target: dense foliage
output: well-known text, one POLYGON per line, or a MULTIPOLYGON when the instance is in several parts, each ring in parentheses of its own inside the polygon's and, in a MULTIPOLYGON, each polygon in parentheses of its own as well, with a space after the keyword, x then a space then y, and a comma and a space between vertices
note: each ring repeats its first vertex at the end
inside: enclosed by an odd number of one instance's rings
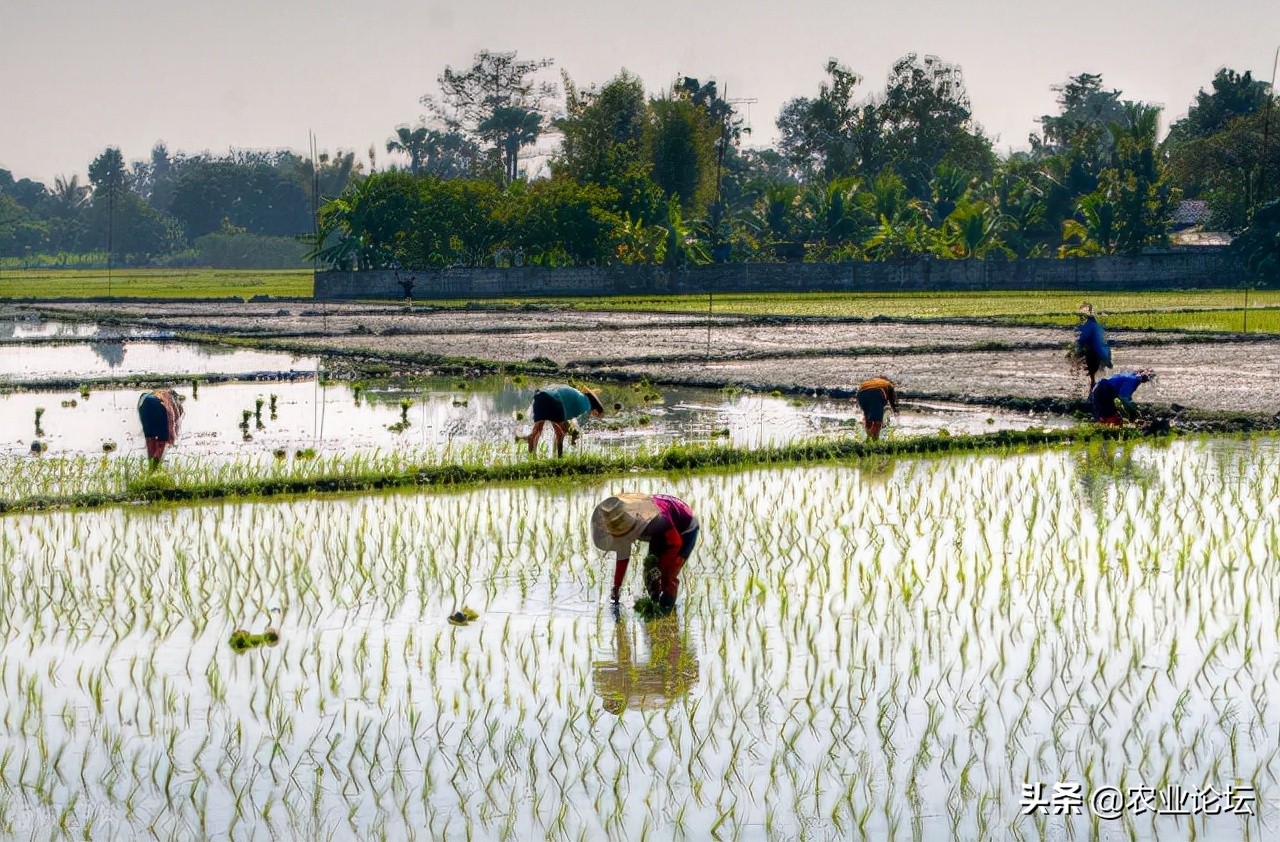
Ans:
POLYGON ((52 188, 27 179, 14 180, 8 171, 0 170, 0 257, 101 253, 118 263, 147 264, 194 263, 224 267, 283 268, 301 266, 306 249, 298 239, 314 230, 314 210, 328 197, 340 195, 358 169, 353 152, 316 155, 316 162, 289 152, 233 152, 225 156, 171 154, 162 142, 154 147, 148 160, 127 165, 119 148, 109 147, 88 165, 89 185, 81 184, 77 176, 57 178, 52 188))
POLYGON ((444 68, 437 93, 421 98, 429 113, 418 125, 399 125, 384 143, 391 162, 379 171, 372 146, 367 174, 351 152, 303 158, 287 151, 175 156, 158 143, 148 160, 127 164, 119 149, 107 148, 89 167, 89 184, 59 177, 51 188, 0 170, 0 256, 96 251, 139 262, 266 260, 285 266, 307 255, 335 268, 646 263, 673 265, 714 261, 880 260, 926 255, 944 260, 1130 254, 1168 245, 1180 199, 1198 199, 1207 205, 1210 229, 1240 234, 1254 222, 1257 209, 1280 196, 1280 138, 1268 85, 1224 68, 1160 141, 1161 107, 1127 99, 1096 74, 1080 73, 1058 86, 1058 113, 1043 115, 1026 151, 1000 157, 973 117, 961 67, 932 56, 906 55, 892 66, 882 90, 866 90, 862 76, 833 58, 816 93, 788 100, 777 117, 777 149, 746 149, 736 103, 713 83, 682 77, 654 97, 626 70, 601 86, 580 87, 564 73, 558 85, 542 79, 552 60, 520 60, 515 53, 480 51, 469 68, 444 68), (559 145, 531 175, 529 149, 554 134, 559 145))

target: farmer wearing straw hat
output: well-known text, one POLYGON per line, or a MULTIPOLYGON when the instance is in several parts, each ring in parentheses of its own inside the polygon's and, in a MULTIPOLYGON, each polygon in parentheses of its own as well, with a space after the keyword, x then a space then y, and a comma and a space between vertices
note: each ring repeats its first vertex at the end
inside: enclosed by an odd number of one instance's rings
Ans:
POLYGON ((555 433, 555 457, 562 457, 564 439, 575 419, 589 415, 600 418, 604 413, 604 408, 596 393, 588 388, 580 390, 566 385, 554 385, 540 389, 534 394, 532 406, 533 429, 528 436, 516 435, 516 441, 527 441, 530 454, 534 452, 545 425, 550 422, 555 433))
POLYGON ((1105 338, 1102 326, 1097 320, 1091 304, 1085 301, 1077 311, 1082 320, 1076 328, 1077 336, 1075 345, 1070 355, 1076 368, 1082 367, 1088 374, 1090 383, 1090 392, 1095 387, 1097 374, 1104 368, 1112 368, 1112 360, 1111 349, 1105 338))
POLYGON ((1110 426, 1122 426, 1125 420, 1136 421, 1140 413, 1132 401, 1132 397, 1140 385, 1154 380, 1156 374, 1150 369, 1141 369, 1129 374, 1116 374, 1097 382, 1090 395, 1093 418, 1099 423, 1110 426))
POLYGON ((600 550, 617 553, 611 596, 612 603, 619 602, 621 585, 627 571, 633 543, 642 540, 650 542, 643 573, 643 582, 649 597, 655 601, 664 613, 674 610, 679 584, 679 573, 695 548, 701 526, 686 502, 672 496, 622 493, 606 499, 597 506, 592 514, 591 529, 593 542, 600 550))
POLYGON ((166 448, 176 442, 184 410, 180 396, 171 388, 163 388, 141 394, 138 403, 138 411, 146 443, 147 452, 152 470, 157 468, 161 462, 166 448))
POLYGON ((894 384, 884 376, 877 376, 860 383, 854 397, 862 411, 864 418, 864 425, 869 440, 878 440, 883 425, 886 406, 891 407, 896 414, 898 410, 898 402, 894 384))

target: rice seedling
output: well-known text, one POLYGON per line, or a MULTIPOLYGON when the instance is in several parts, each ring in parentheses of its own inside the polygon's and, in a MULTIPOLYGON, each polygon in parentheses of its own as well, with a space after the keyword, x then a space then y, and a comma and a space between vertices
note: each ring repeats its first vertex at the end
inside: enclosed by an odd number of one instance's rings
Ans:
MULTIPOLYGON (((0 718, 9 737, 0 753, 0 802, 44 804, 51 836, 91 825, 100 836, 483 838, 672 838, 678 834, 789 838, 1056 838, 1093 833, 1089 813, 1023 816, 1019 798, 1027 782, 1079 781, 1086 793, 1105 785, 1255 786, 1262 799, 1276 782, 1279 655, 1272 644, 1280 624, 1280 475, 1274 438, 1148 444, 1113 442, 1042 452, 863 458, 782 468, 752 462, 731 473, 627 473, 625 481, 580 479, 575 485, 503 485, 491 477, 480 488, 15 515, 0 517, 0 718), (705 531, 683 574, 677 615, 644 623, 606 606, 612 560, 591 548, 585 526, 595 502, 621 488, 672 491, 693 504, 705 531), (238 629, 278 629, 278 644, 236 653, 229 640, 238 629), (464 630, 446 622, 464 604, 479 614, 464 630)), ((1266 838, 1262 818, 1226 815, 1128 818, 1111 826, 1128 838, 1266 838)), ((279 466, 280 476, 353 476, 377 468, 422 469, 397 453, 344 461, 317 454, 310 464, 279 466)), ((252 478, 263 468, 220 468, 217 479, 252 478)), ((195 469, 176 462, 173 473, 185 483, 195 469)), ((4 812, 21 836, 24 812, 4 812)))

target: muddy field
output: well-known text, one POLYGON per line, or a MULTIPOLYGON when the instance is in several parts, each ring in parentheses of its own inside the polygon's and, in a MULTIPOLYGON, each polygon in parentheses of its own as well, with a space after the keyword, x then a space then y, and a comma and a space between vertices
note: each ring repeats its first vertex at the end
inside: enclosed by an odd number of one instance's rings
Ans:
MULTIPOLYGON (((177 302, 166 304, 59 304, 40 307, 45 316, 74 319, 108 315, 129 324, 174 330, 291 341, 297 350, 363 352, 379 358, 422 353, 510 362, 548 359, 579 376, 648 377, 658 382, 706 385, 747 384, 762 389, 847 390, 868 374, 883 373, 898 381, 907 395, 998 400, 1004 398, 1083 398, 1083 380, 1069 370, 1064 354, 1074 335, 1070 329, 1018 327, 1003 324, 725 317, 531 309, 406 310, 401 306, 277 303, 177 302)), ((1112 331, 1117 370, 1151 366, 1161 374, 1157 386, 1140 392, 1142 400, 1203 409, 1274 413, 1280 409, 1280 338, 1219 341, 1177 332, 1112 331)))
MULTIPOLYGON (((852 389, 861 378, 878 372, 901 384, 905 394, 981 399, 1010 397, 1084 399, 1087 389, 1085 378, 1071 371, 1062 350, 1021 350, 1015 351, 880 355, 845 358, 824 356, 797 360, 710 361, 693 372, 688 366, 675 364, 617 365, 604 370, 643 374, 657 381, 699 378, 709 383, 728 382, 768 388, 782 384, 837 392, 852 389)), ((1142 388, 1136 399, 1140 402, 1182 405, 1204 410, 1265 413, 1280 412, 1280 342, 1260 342, 1219 345, 1187 344, 1115 348, 1114 359, 1120 371, 1149 366, 1159 373, 1155 385, 1142 388)))

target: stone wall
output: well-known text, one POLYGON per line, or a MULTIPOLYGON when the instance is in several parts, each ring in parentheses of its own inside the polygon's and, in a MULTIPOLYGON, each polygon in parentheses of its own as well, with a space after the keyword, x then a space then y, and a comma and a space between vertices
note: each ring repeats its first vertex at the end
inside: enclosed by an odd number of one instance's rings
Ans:
MULTIPOLYGON (((1073 290, 1209 288, 1238 286, 1247 279, 1243 268, 1225 248, 1200 248, 1140 255, 1068 259, 993 260, 977 261, 923 259, 886 262, 727 264, 672 270, 654 266, 480 268, 459 268, 401 271, 400 277, 414 277, 414 299, 480 299, 497 297, 586 296, 665 293, 832 291, 892 292, 897 291, 999 290, 1073 290)), ((332 299, 404 297, 394 271, 343 272, 326 271, 315 273, 315 298, 332 299)))

